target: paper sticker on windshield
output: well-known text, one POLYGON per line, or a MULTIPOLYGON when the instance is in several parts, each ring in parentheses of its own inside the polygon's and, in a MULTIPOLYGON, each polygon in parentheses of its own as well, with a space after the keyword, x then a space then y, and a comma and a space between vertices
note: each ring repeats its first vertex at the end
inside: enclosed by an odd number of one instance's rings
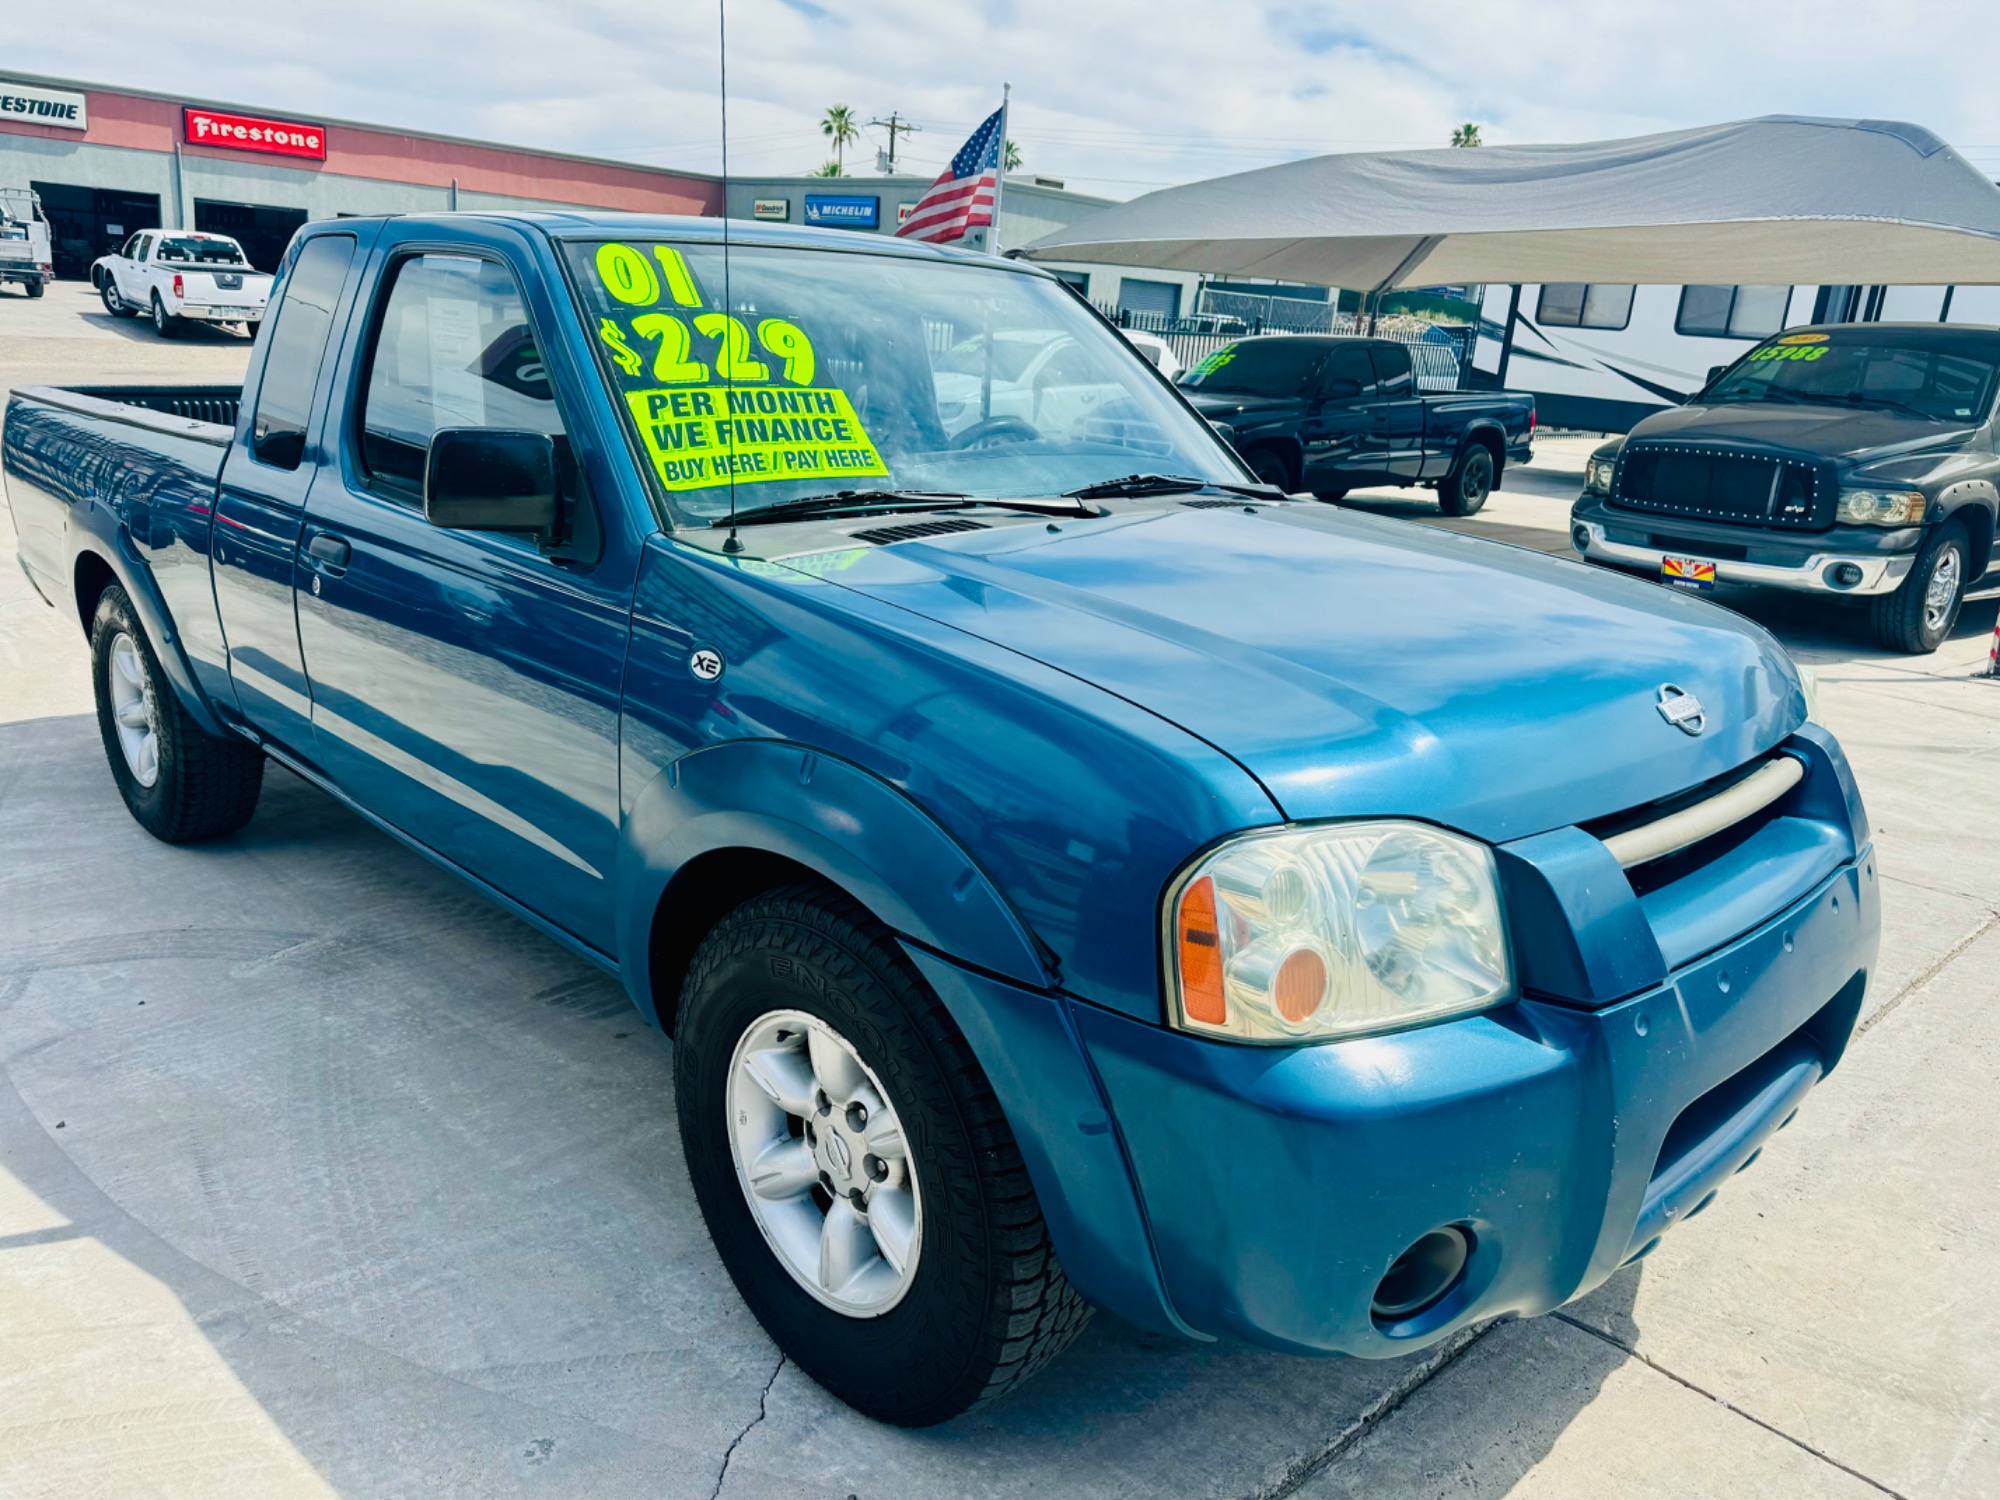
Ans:
POLYGON ((1184 379, 1189 383, 1195 383, 1221 369, 1235 358, 1238 346, 1230 344, 1214 352, 1199 363, 1184 379))
POLYGON ((750 483, 787 479, 826 479, 841 488, 849 479, 886 476, 889 471, 858 418, 846 391, 828 386, 810 388, 723 386, 710 385, 630 392, 625 395, 660 483, 670 490, 695 489, 729 482, 750 483))
POLYGON ((1784 336, 1774 341, 1780 345, 1802 345, 1821 344, 1828 341, 1830 335, 1823 333, 1809 332, 1784 336))

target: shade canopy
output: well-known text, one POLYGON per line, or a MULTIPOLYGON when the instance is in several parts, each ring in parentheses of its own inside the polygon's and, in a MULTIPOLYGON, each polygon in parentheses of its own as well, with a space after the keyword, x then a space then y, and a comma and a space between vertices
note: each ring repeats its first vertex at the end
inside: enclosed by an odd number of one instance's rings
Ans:
POLYGON ((1599 143, 1327 155, 1163 190, 1099 212, 1038 240, 1024 252, 1031 259, 1098 263, 1261 277, 1362 290, 1459 283, 2000 284, 2000 189, 1931 131, 1901 122, 1774 117, 1599 143))

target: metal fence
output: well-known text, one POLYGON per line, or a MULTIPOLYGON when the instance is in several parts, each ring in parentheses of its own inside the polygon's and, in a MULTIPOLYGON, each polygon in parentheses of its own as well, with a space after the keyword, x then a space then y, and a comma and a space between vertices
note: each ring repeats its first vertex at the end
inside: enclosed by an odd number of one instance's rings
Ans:
MULTIPOLYGON (((1328 304, 1210 292, 1201 313, 1177 317, 1098 304, 1099 309, 1115 325, 1156 334, 1172 349, 1183 368, 1190 368, 1228 344, 1244 338, 1280 334, 1310 333, 1339 336, 1360 336, 1368 332, 1356 315, 1336 310, 1328 304), (1265 304, 1268 315, 1244 317, 1219 305, 1225 296, 1244 303, 1265 304)), ((1401 314, 1379 317, 1370 336, 1399 342, 1409 349, 1417 385, 1425 391, 1449 391, 1462 388, 1478 332, 1471 326, 1433 323, 1401 314)))

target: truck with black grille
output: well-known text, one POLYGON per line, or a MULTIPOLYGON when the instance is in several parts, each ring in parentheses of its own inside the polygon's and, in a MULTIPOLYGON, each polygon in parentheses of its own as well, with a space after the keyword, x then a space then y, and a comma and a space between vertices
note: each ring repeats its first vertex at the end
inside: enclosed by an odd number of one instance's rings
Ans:
POLYGON ((1952 633, 1962 602, 1990 567, 2000 494, 2000 450, 1996 450, 1995 401, 2000 379, 2000 327, 1875 323, 1789 328, 1722 368, 1685 405, 1655 414, 1592 453, 1571 522, 1573 544, 1586 561, 1652 575, 1673 586, 1706 591, 1721 585, 1749 585, 1865 600, 1874 637, 1887 649, 1908 654, 1932 653, 1952 633))

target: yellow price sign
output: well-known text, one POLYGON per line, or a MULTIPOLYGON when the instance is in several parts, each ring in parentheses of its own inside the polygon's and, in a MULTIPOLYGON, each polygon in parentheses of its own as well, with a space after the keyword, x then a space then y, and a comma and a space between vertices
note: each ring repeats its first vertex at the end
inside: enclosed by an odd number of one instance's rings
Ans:
POLYGON ((746 483, 791 479, 831 480, 885 476, 890 472, 862 426, 845 391, 834 388, 709 386, 633 391, 625 396, 661 485, 671 490, 696 489, 734 481, 746 483))

